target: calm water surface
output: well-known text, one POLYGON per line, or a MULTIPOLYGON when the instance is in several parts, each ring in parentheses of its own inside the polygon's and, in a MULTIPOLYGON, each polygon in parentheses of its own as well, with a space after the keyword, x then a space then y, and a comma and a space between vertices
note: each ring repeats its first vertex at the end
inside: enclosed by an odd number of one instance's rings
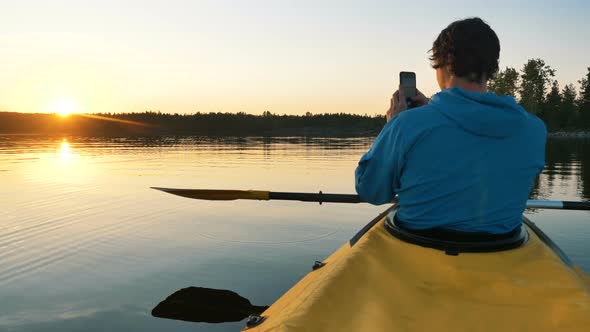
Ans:
MULTIPOLYGON (((198 324, 150 317, 150 311, 157 303, 178 289, 189 286, 200 286, 234 290, 259 305, 270 304, 306 273, 315 260, 325 258, 384 208, 365 204, 353 205, 248 201, 216 202, 189 200, 150 190, 149 186, 290 191, 354 192, 353 171, 360 156, 371 144, 373 138, 244 138, 222 139, 198 137, 130 138, 108 138, 0 136, 0 330, 5 331, 235 331, 243 327, 243 322, 224 324, 198 324)), ((551 140, 548 145, 547 167, 535 185, 531 197, 545 199, 590 200, 590 140, 551 140)), ((551 236, 578 265, 590 272, 590 213, 537 210, 526 213, 551 236)))

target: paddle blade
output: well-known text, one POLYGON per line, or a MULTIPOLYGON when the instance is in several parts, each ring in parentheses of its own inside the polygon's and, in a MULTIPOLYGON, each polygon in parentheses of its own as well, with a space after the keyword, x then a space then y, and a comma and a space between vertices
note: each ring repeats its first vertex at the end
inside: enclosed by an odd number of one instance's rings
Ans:
POLYGON ((233 322, 240 321, 252 314, 260 314, 269 307, 267 306, 256 306, 251 304, 249 300, 232 291, 197 287, 188 287, 175 292, 157 305, 152 311, 152 316, 156 317, 196 322, 216 323, 233 322))
POLYGON ((239 190, 226 190, 204 189, 181 189, 171 188, 151 187, 151 188, 171 194, 188 198, 207 200, 234 200, 239 199, 262 200, 269 200, 269 191, 239 190))

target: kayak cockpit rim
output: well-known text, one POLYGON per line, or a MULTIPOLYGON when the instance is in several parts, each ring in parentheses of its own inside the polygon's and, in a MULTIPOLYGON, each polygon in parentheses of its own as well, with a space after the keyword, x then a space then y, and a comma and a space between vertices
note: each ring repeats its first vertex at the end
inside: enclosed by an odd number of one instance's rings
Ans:
POLYGON ((460 253, 473 252, 483 253, 509 250, 518 248, 525 244, 528 240, 528 233, 526 228, 523 224, 505 237, 499 238, 494 238, 491 236, 485 236, 485 239, 480 238, 476 238, 476 234, 467 234, 468 237, 462 239, 458 237, 459 234, 464 235, 467 233, 460 233, 450 238, 444 239, 415 233, 410 230, 404 229, 397 225, 394 220, 394 213, 390 213, 384 223, 384 227, 391 235, 404 242, 430 248, 444 251, 447 255, 459 255, 460 253))
MULTIPOLYGON (((569 258, 556 243, 538 227, 530 219, 523 215, 523 223, 539 237, 541 241, 547 245, 560 259, 565 265, 571 268, 575 265, 573 263, 569 258)), ((362 237, 366 233, 381 220, 397 209, 397 204, 394 204, 388 208, 367 224, 348 241, 352 248, 362 237)), ((528 238, 528 232, 525 231, 527 237, 521 245, 525 243, 528 238)))

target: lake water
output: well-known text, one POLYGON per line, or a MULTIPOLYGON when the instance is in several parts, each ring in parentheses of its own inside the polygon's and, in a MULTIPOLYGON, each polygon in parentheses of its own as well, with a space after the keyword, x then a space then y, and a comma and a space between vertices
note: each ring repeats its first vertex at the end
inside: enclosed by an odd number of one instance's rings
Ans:
MULTIPOLYGON (((149 186, 228 189, 253 189, 283 191, 354 193, 354 169, 359 158, 372 142, 372 138, 241 138, 170 137, 156 138, 105 138, 0 136, 0 331, 235 331, 243 328, 244 322, 221 324, 199 324, 150 317, 150 311, 155 305, 178 289, 189 286, 199 286, 234 290, 258 305, 270 304, 309 271, 314 261, 326 257, 351 237, 362 226, 384 209, 366 204, 326 204, 274 201, 244 201, 216 202, 185 199, 151 190, 149 186)), ((548 142, 547 166, 531 194, 533 198, 588 201, 590 197, 590 141, 553 139, 548 142)), ((590 273, 590 212, 538 210, 526 212, 578 265, 590 273)))

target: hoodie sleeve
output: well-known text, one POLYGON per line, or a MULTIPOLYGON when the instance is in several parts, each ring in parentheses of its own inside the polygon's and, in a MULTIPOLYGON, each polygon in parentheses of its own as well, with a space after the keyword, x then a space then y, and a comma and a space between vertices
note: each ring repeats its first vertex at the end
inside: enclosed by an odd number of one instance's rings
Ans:
POLYGON ((377 205, 390 202, 396 194, 394 188, 399 187, 399 182, 405 158, 404 146, 400 132, 400 122, 399 115, 388 122, 378 136, 369 151, 363 155, 359 162, 355 172, 355 187, 357 192, 361 199, 370 203, 377 205))

